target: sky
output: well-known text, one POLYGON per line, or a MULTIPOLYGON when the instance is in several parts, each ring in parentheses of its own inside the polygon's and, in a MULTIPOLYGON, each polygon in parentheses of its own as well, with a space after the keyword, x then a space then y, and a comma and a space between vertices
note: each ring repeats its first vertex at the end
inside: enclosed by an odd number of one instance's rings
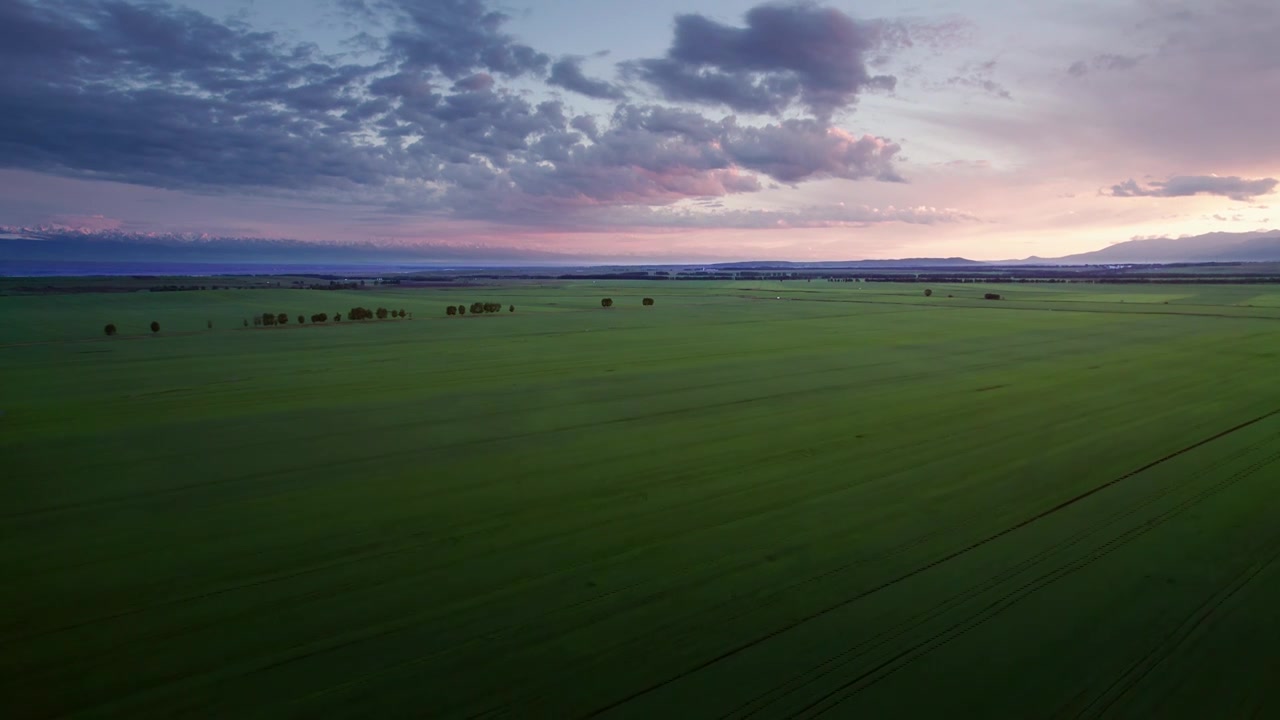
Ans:
POLYGON ((206 242, 283 239, 330 245, 380 246, 459 256, 564 258, 634 262, 767 259, 816 260, 959 256, 984 260, 1063 256, 1137 238, 1255 231, 1280 226, 1280 51, 1280 4, 1270 0, 996 0, 827 2, 537 0, 0 0, 0 238, 49 227, 95 240, 199 238, 206 242))

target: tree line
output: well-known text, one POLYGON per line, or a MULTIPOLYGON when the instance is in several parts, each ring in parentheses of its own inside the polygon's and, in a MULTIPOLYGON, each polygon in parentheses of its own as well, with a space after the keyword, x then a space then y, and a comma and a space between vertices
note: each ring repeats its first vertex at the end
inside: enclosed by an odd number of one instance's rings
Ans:
MULTIPOLYGON (((404 309, 392 310, 381 307, 372 310, 357 305, 348 311, 347 318, 351 321, 359 321, 373 319, 404 318, 409 315, 404 309)), ((451 305, 446 307, 446 315, 453 316, 471 314, 497 313, 503 310, 503 303, 491 302, 476 302, 469 305, 451 305)), ((287 313, 275 313, 267 312, 253 317, 252 323, 255 327, 288 325, 290 318, 287 313)), ((325 323, 329 321, 328 313, 317 313, 309 316, 311 324, 325 323)), ((114 336, 119 332, 115 323, 107 323, 104 328, 104 333, 108 336, 114 336)), ((601 307, 608 308, 613 306, 613 300, 609 298, 601 298, 601 307)), ((656 303, 653 298, 646 297, 641 300, 643 306, 652 306, 656 303)), ((152 321, 150 325, 151 332, 157 333, 161 330, 158 321, 152 321)), ((299 325, 305 324, 308 318, 300 314, 296 318, 299 325)), ((343 313, 336 313, 333 317, 334 322, 342 322, 343 313)), ((243 327, 249 327, 251 321, 247 317, 243 321, 243 327)), ((508 305, 508 312, 515 313, 515 305, 508 305)), ((207 320, 207 329, 213 329, 213 321, 207 320)))
MULTIPOLYGON (((503 304, 494 302, 474 302, 470 306, 460 305, 451 305, 446 307, 446 315, 450 316, 465 315, 469 312, 473 314, 493 313, 502 312, 503 304)), ((515 306, 511 304, 508 308, 508 312, 515 312, 515 306)))

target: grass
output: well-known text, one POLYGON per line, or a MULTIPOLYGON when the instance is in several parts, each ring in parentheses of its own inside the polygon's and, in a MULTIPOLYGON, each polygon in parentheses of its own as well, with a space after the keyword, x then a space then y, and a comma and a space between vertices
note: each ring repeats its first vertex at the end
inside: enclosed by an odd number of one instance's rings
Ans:
POLYGON ((0 607, 0 707, 8 717, 97 716, 299 717, 516 715, 528 717, 1060 717, 1266 717, 1277 713, 1275 654, 1280 453, 1280 288, 1269 286, 938 285, 927 300, 917 284, 529 282, 488 288, 342 291, 256 290, 0 297, 0 607), (406 308, 414 320, 241 329, 254 312, 343 313, 351 306, 406 308), (444 305, 494 299, 517 312, 446 319, 444 305), (106 321, 121 326, 121 337, 100 337, 106 321))

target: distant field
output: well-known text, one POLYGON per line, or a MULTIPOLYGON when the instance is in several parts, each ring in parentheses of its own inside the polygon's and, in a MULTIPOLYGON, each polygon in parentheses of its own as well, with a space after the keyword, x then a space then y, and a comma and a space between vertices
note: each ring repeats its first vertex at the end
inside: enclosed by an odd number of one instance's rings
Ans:
POLYGON ((930 285, 903 283, 527 281, 488 288, 232 291, 0 296, 0 712, 5 717, 461 717, 773 718, 808 717, 1280 717, 1280 614, 1280 286, 930 285), (297 314, 346 312, 354 305, 408 310, 413 319, 296 327, 297 314), (444 306, 494 300, 505 306, 497 315, 445 318, 444 306), (288 313, 289 327, 243 329, 243 320, 266 311, 288 313))

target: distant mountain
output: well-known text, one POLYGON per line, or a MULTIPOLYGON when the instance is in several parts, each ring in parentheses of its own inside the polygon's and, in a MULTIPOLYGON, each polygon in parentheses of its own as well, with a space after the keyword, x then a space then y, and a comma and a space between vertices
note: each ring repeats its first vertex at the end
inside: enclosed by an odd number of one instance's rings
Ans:
POLYGON ((708 265, 704 267, 730 270, 767 270, 771 269, 786 270, 819 269, 901 269, 984 266, 988 263, 957 257, 950 258, 916 258, 877 260, 827 261, 809 262, 773 261, 753 261, 718 263, 708 265))
POLYGON ((1160 238, 1122 242, 1096 251, 1071 255, 1054 259, 1030 258, 1025 261, 1030 264, 1052 263, 1059 264, 1122 264, 1227 262, 1280 262, 1280 230, 1259 232, 1241 233, 1219 232, 1184 238, 1160 238))

